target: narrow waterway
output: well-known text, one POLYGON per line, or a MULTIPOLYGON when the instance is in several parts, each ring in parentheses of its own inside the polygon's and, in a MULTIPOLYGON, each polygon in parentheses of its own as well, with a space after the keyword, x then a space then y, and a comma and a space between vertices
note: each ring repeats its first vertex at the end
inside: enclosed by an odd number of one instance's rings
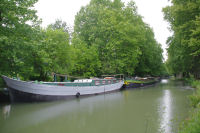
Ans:
POLYGON ((93 96, 86 98, 76 99, 68 101, 44 103, 10 104, 0 104, 0 133, 40 133, 38 132, 47 133, 177 133, 178 131, 179 123, 187 117, 189 109, 189 101, 187 96, 193 93, 193 89, 188 86, 186 86, 180 81, 176 81, 162 80, 161 82, 153 86, 139 89, 133 89, 102 95, 93 96))

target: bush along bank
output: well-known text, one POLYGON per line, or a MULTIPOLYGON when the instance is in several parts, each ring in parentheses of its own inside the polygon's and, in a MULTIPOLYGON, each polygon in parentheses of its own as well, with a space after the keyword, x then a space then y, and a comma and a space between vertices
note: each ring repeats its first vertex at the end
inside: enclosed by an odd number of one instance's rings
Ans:
POLYGON ((200 133, 200 80, 190 80, 192 79, 188 80, 192 87, 196 88, 195 94, 194 94, 190 96, 189 96, 192 108, 192 112, 191 110, 189 118, 182 123, 179 133, 200 133))

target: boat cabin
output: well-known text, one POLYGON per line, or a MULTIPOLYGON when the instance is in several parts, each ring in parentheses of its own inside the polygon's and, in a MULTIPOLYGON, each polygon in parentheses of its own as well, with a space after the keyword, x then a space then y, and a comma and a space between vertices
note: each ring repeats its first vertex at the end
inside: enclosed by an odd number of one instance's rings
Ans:
POLYGON ((64 86, 98 86, 111 84, 119 82, 121 80, 114 79, 114 78, 112 79, 82 79, 74 80, 74 82, 43 82, 43 84, 51 85, 64 86))

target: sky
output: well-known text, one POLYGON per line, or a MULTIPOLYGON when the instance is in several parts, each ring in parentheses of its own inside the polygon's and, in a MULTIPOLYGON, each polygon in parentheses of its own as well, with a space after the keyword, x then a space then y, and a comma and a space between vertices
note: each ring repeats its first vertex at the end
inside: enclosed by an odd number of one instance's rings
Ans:
MULTIPOLYGON (((89 4, 90 0, 39 0, 35 5, 35 9, 37 10, 37 14, 42 20, 43 21, 42 26, 45 27, 49 24, 54 23, 56 19, 60 19, 64 21, 71 27, 73 27, 74 23, 75 16, 79 11, 82 6, 87 6, 85 5, 89 4)), ((150 26, 153 30, 155 35, 155 39, 161 44, 164 51, 163 55, 166 61, 167 57, 166 47, 167 48, 166 42, 167 38, 171 35, 170 31, 168 29, 169 25, 163 18, 162 8, 165 7, 170 4, 169 0, 134 0, 138 8, 138 13, 143 17, 143 21, 148 24, 150 25, 150 26)), ((126 3, 130 1, 131 0, 121 0, 126 3)))

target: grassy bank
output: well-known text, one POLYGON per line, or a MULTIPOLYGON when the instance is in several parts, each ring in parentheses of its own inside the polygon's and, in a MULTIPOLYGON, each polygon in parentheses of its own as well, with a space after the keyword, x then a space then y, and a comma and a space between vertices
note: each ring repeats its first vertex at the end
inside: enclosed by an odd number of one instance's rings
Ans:
POLYGON ((196 80, 188 79, 187 81, 192 87, 196 88, 195 94, 194 94, 190 96, 189 96, 191 104, 192 112, 191 110, 190 114, 189 118, 188 118, 182 123, 181 128, 179 132, 180 133, 200 133, 200 80, 196 80))

